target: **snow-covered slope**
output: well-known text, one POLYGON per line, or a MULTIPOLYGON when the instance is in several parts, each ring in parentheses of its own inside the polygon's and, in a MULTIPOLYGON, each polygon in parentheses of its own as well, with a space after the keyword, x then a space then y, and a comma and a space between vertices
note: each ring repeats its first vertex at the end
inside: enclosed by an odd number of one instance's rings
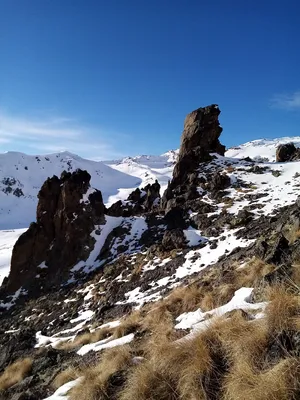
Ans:
POLYGON ((117 194, 119 188, 134 188, 140 185, 141 179, 112 168, 103 163, 84 159, 76 155, 66 152, 59 153, 42 156, 30 156, 22 153, 14 152, 8 152, 0 155, 0 229, 26 228, 35 218, 35 213, 37 202, 37 194, 43 183, 47 178, 55 175, 59 176, 64 170, 69 171, 73 171, 79 168, 87 171, 92 175, 91 185, 101 190, 103 195, 104 201, 107 201, 110 195, 117 194))
POLYGON ((10 268, 11 255, 12 253, 13 247, 16 241, 21 234, 27 230, 25 229, 15 229, 17 230, 1 231, 0 232, 0 286, 5 276, 8 276, 10 268))
MULTIPOLYGON (((159 156, 147 155, 142 155, 134 157, 127 157, 121 160, 105 161, 106 164, 115 169, 126 174, 139 178, 141 181, 140 187, 143 187, 150 183, 152 183, 157 179, 161 187, 161 195, 167 187, 168 182, 172 177, 173 168, 178 154, 178 150, 172 150, 159 156)), ((131 190, 121 189, 117 195, 111 195, 108 200, 108 205, 112 204, 118 200, 126 198, 131 190)))
POLYGON ((125 199, 137 187, 142 187, 158 179, 162 187, 162 193, 172 175, 173 166, 178 152, 170 151, 160 156, 146 156, 128 157, 122 160, 100 162, 84 159, 74 154, 67 152, 56 153, 42 156, 32 156, 17 152, 9 152, 0 154, 0 229, 7 229, 26 228, 35 218, 35 213, 37 202, 37 195, 41 186, 46 179, 54 175, 60 176, 63 171, 73 171, 79 168, 88 171, 91 175, 91 186, 101 190, 104 201, 108 206, 120 199, 125 199))
POLYGON ((242 158, 249 157, 255 161, 259 161, 274 162, 275 160, 276 147, 280 144, 283 144, 293 142, 296 147, 300 147, 300 136, 295 137, 286 137, 271 139, 260 139, 248 142, 244 144, 234 147, 228 149, 225 155, 228 157, 242 158))

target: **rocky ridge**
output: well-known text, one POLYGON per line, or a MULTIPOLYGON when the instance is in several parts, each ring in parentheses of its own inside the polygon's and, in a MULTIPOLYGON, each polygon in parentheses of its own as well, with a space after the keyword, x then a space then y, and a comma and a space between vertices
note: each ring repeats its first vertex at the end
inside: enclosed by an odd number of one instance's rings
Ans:
MULTIPOLYGON (((2 307, 0 344, 1 348, 0 368, 5 368, 20 357, 33 357, 33 367, 27 378, 3 392, 5 399, 42 399, 53 392, 51 383, 58 372, 77 363, 98 363, 102 353, 103 340, 85 343, 76 340, 83 335, 93 333, 95 328, 103 330, 107 323, 115 326, 127 315, 129 319, 133 310, 138 310, 143 317, 148 314, 152 303, 158 307, 162 303, 172 317, 175 340, 191 334, 219 309, 217 305, 208 306, 208 316, 193 301, 201 293, 217 295, 217 287, 222 286, 223 304, 228 304, 241 289, 238 278, 253 260, 259 260, 264 267, 249 284, 243 298, 242 319, 255 321, 255 310, 264 310, 262 291, 266 284, 285 284, 294 279, 295 266, 299 261, 299 244, 300 214, 297 177, 293 179, 293 184, 286 185, 286 174, 294 176, 298 165, 268 164, 254 162, 251 158, 235 159, 224 157, 224 148, 219 141, 221 130, 218 120, 220 109, 213 105, 193 111, 186 119, 177 163, 174 168, 173 176, 161 200, 159 183, 155 182, 133 192, 126 199, 105 208, 100 190, 90 189, 88 173, 82 170, 47 179, 40 192, 36 223, 17 241, 13 252, 11 273, 2 288, 2 307), (179 285, 183 288, 198 288, 190 300, 187 311, 176 309, 175 304, 164 305, 179 285), (290 193, 287 206, 282 202, 282 194, 290 193), (18 297, 6 297, 21 289, 18 297), (275 182, 279 182, 280 191, 276 192, 275 182)), ((139 343, 154 333, 139 322, 124 328, 121 339, 130 341, 135 356, 140 358, 139 343)), ((117 393, 127 379, 122 370, 117 379, 109 382, 110 398, 119 399, 117 393)), ((207 393, 212 393, 210 387, 216 388, 210 398, 223 399, 219 383, 213 385, 213 377, 206 377, 207 393)), ((290 340, 295 348, 295 334, 290 340)), ((117 339, 113 335, 109 343, 117 339)))

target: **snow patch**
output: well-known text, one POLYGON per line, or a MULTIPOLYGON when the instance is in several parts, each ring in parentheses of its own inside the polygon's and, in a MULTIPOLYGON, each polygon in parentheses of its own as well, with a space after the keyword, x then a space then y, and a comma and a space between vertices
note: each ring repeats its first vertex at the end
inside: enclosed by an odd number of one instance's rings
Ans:
POLYGON ((91 351, 95 351, 95 352, 106 349, 130 343, 134 338, 134 334, 132 333, 130 334, 114 340, 110 340, 110 338, 105 339, 94 343, 85 345, 80 348, 76 353, 82 356, 86 354, 91 351))
POLYGON ((75 380, 68 382, 57 389, 53 395, 44 399, 45 400, 68 400, 69 398, 69 396, 67 395, 70 390, 78 384, 79 384, 83 377, 80 377, 75 380))
POLYGON ((250 298, 253 288, 247 288, 243 287, 236 291, 232 299, 226 304, 209 311, 203 312, 199 309, 193 312, 184 313, 175 319, 178 323, 175 326, 176 329, 187 329, 200 330, 207 327, 212 322, 212 318, 206 319, 208 317, 221 316, 231 311, 236 309, 253 310, 264 309, 267 303, 266 302, 258 303, 249 303, 250 298))

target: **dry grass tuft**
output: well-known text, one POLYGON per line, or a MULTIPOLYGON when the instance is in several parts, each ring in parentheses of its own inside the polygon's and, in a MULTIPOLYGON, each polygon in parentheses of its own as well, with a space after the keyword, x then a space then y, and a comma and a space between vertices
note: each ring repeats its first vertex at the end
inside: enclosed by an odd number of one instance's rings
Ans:
POLYGON ((120 346, 110 349, 103 353, 99 364, 89 368, 86 371, 83 380, 71 390, 69 399, 72 400, 102 400, 113 399, 120 387, 124 382, 124 378, 126 371, 132 362, 132 358, 131 351, 129 346, 120 346))
POLYGON ((120 338, 129 334, 132 333, 136 332, 139 328, 141 324, 141 316, 139 311, 134 311, 127 317, 123 320, 121 322, 115 329, 114 327, 113 337, 111 338, 115 339, 120 338))
POLYGON ((233 296, 236 289, 236 286, 233 284, 224 284, 217 287, 211 291, 206 293, 201 302, 200 303, 200 307, 202 311, 209 311, 226 303, 230 301, 233 296))
POLYGON ((104 339, 108 338, 112 333, 112 329, 110 328, 102 328, 100 329, 96 329, 95 331, 86 333, 76 336, 74 340, 69 342, 61 342, 57 347, 58 349, 63 350, 71 350, 84 345, 97 342, 104 339))
POLYGON ((0 390, 5 390, 9 388, 17 383, 21 382, 30 372, 32 368, 33 360, 30 358, 25 358, 19 360, 8 366, 0 376, 0 390))
POLYGON ((82 375, 83 374, 83 370, 82 372, 81 369, 73 367, 70 367, 65 370, 64 370, 57 374, 52 383, 52 387, 55 389, 57 389, 66 383, 76 379, 82 375))
POLYGON ((245 362, 241 362, 237 364, 226 378, 224 389, 224 400, 247 400, 251 399, 260 400, 287 400, 296 399, 295 395, 299 392, 300 363, 298 359, 292 358, 284 359, 274 366, 272 366, 266 371, 257 371, 252 366, 245 362))
POLYGON ((283 286, 277 286, 268 289, 268 296, 270 301, 266 308, 266 318, 269 330, 274 333, 279 333, 283 331, 291 331, 295 330, 296 325, 300 318, 300 298, 291 293, 288 293, 283 286))
POLYGON ((292 399, 299 389, 300 360, 294 357, 284 358, 280 357, 270 362, 270 326, 268 326, 268 319, 249 322, 241 313, 237 313, 230 320, 223 317, 213 321, 207 329, 190 338, 183 339, 178 342, 170 342, 166 336, 156 336, 149 343, 144 362, 135 368, 131 368, 125 385, 121 392, 119 399, 124 400, 154 400, 163 399, 167 400, 184 399, 220 399, 224 400, 275 399, 292 399))
POLYGON ((275 266, 271 264, 268 264, 264 261, 258 258, 254 257, 242 268, 237 270, 235 278, 235 283, 237 287, 254 287, 260 284, 261 281, 264 277, 275 269, 275 266))

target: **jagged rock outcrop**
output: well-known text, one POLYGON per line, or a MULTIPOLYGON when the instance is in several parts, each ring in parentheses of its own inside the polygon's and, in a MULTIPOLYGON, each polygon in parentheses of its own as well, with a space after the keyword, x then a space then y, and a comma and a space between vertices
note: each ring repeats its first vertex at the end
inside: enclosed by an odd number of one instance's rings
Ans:
POLYGON ((276 152, 276 162, 286 162, 300 159, 300 149, 295 147, 295 146, 292 142, 290 143, 282 144, 277 147, 276 152))
POLYGON ((170 184, 171 189, 173 189, 180 185, 187 184, 187 186, 198 177, 195 172, 198 168, 199 163, 211 160, 210 153, 216 153, 224 155, 225 151, 225 147, 219 141, 219 137, 222 131, 218 118, 220 113, 218 106, 214 104, 203 108, 199 108, 187 115, 184 124, 184 129, 181 138, 181 143, 177 162, 174 168, 172 180, 170 184))
POLYGON ((101 192, 90 188, 90 174, 86 171, 78 170, 72 173, 63 173, 59 179, 56 175, 47 179, 43 185, 38 195, 37 218, 30 226, 28 230, 17 240, 13 250, 10 273, 3 283, 1 290, 6 294, 10 294, 21 288, 29 292, 28 296, 34 296, 54 285, 63 283, 68 276, 71 267, 81 260, 86 260, 94 245, 95 239, 90 237, 95 225, 105 223, 104 213, 105 209, 101 192))
POLYGON ((187 241, 185 236, 182 230, 180 229, 174 229, 170 230, 167 230, 164 234, 162 241, 162 245, 166 250, 181 249, 187 247, 187 241))
POLYGON ((123 201, 120 200, 110 206, 107 211, 107 215, 118 217, 128 217, 141 214, 147 212, 149 212, 156 208, 160 205, 160 185, 157 180, 153 184, 149 184, 141 189, 137 188, 128 196, 127 200, 123 201))
MULTIPOLYGON (((206 183, 198 172, 200 163, 206 162, 212 159, 211 153, 217 153, 224 156, 225 148, 219 141, 219 137, 222 131, 218 118, 221 110, 214 104, 203 108, 200 108, 187 115, 184 124, 184 128, 181 139, 181 143, 177 162, 174 168, 173 177, 164 194, 162 200, 162 205, 167 215, 173 207, 178 207, 180 203, 184 209, 186 202, 197 199, 200 195, 197 188, 206 183)), ((226 175, 222 176, 219 175, 214 177, 211 183, 211 191, 222 190, 230 185, 230 180, 226 175)), ((183 226, 175 226, 180 228, 183 226)))

